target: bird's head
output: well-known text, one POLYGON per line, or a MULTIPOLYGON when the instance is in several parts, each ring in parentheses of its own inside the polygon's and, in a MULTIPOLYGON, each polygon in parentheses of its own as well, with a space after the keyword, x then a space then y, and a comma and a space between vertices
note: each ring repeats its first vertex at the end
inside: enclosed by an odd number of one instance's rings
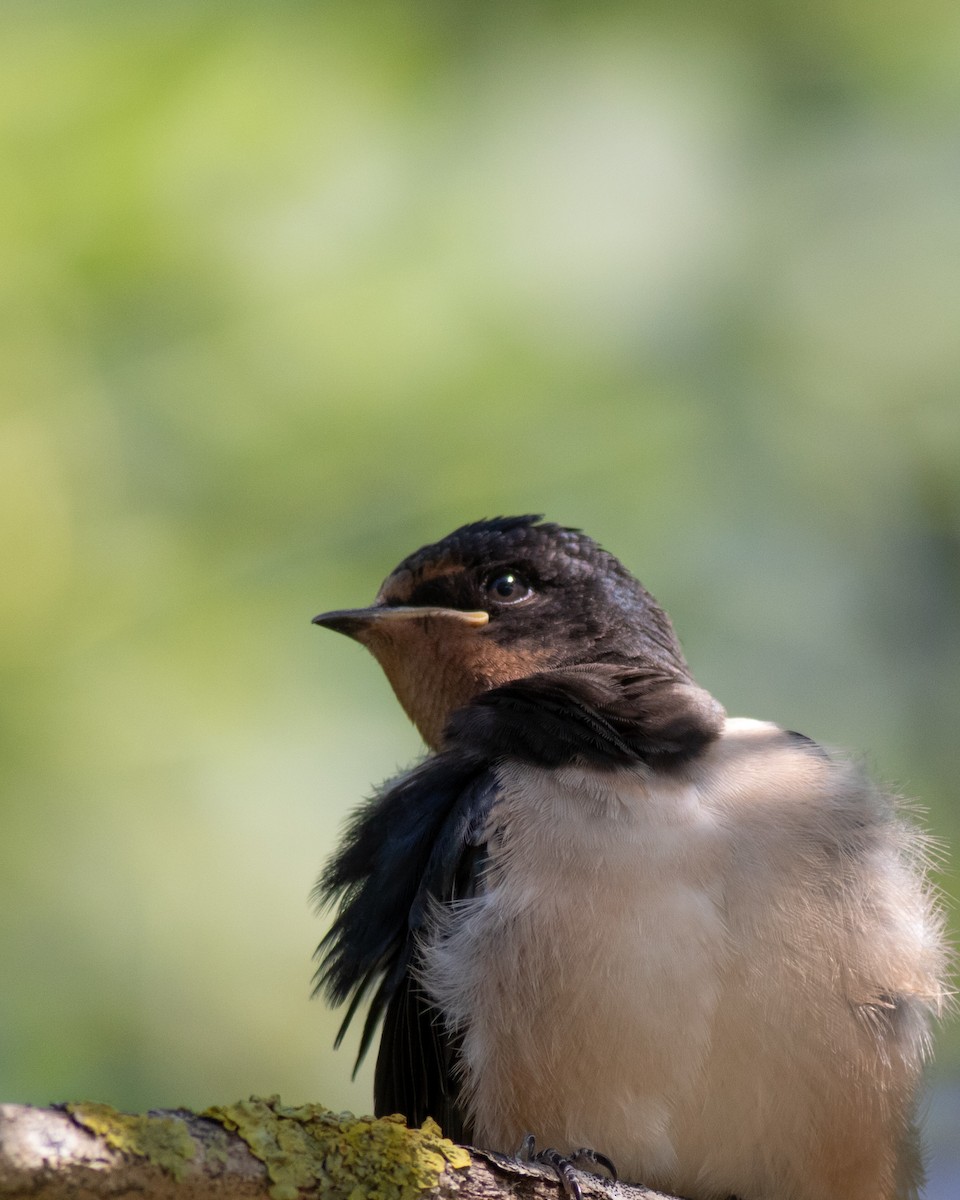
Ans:
POLYGON ((450 715, 483 691, 540 671, 596 662, 646 665, 687 681, 689 673, 670 621, 654 599, 617 559, 579 531, 544 522, 534 515, 481 521, 464 526, 404 559, 386 579, 371 607, 322 613, 313 622, 355 638, 375 655, 406 712, 431 748, 438 749, 450 715))

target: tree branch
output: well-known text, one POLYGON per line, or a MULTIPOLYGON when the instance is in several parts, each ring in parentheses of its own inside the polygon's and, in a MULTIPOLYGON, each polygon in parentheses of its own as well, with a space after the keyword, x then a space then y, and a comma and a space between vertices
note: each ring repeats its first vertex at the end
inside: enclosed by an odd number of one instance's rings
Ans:
MULTIPOLYGON (((0 1197, 28 1197, 32 1200, 218 1200, 292 1200, 319 1193, 327 1200, 354 1200, 375 1191, 381 1200, 557 1200, 562 1195, 555 1173, 548 1168, 453 1145, 429 1121, 419 1130, 408 1130, 398 1118, 357 1118, 312 1105, 286 1107, 276 1098, 252 1098, 247 1102, 213 1107, 199 1114, 184 1110, 129 1115, 100 1104, 65 1105, 46 1109, 0 1104, 0 1197)), ((607 1184, 588 1173, 578 1175, 585 1200, 600 1200, 614 1194, 618 1200, 665 1200, 661 1195, 642 1188, 607 1184)))

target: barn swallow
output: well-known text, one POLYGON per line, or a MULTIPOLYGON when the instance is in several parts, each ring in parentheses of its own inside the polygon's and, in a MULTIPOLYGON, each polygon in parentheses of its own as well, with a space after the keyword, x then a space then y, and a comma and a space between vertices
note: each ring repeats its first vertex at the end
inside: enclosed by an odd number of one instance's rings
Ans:
POLYGON ((374 1087, 377 1114, 402 1113, 412 1125, 433 1116, 450 1137, 509 1155, 530 1132, 567 1154, 588 1145, 609 1156, 626 1179, 697 1200, 903 1200, 916 1195, 922 1176, 913 1110, 932 1019, 946 1002, 943 920, 926 877, 926 841, 855 764, 800 735, 763 721, 732 718, 692 677, 666 612, 620 562, 583 533, 526 516, 471 523, 402 560, 369 607, 321 614, 314 622, 352 637, 371 650, 430 751, 419 765, 385 786, 355 815, 317 886, 318 900, 338 907, 319 951, 318 986, 334 1005, 348 1004, 340 1036, 368 998, 360 1058, 383 1021, 374 1087))

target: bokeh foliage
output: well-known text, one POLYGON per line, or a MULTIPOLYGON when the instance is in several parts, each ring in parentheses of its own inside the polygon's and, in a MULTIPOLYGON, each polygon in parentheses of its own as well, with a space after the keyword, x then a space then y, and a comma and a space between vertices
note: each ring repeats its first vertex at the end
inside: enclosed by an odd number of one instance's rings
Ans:
MULTIPOLYGON (((98 1099, 136 1108, 274 1091, 364 1110, 369 1076, 349 1084, 349 1054, 329 1051, 335 1020, 309 999, 310 953, 321 931, 306 896, 346 812, 370 786, 416 756, 419 745, 363 651, 308 626, 314 611, 365 601, 398 557, 465 520, 535 510, 589 530, 632 566, 672 612, 697 675, 734 712, 771 718, 864 753, 877 772, 920 799, 938 836, 960 846, 955 790, 960 679, 960 156, 960 9, 921 0, 900 16, 851 0, 804 4, 628 4, 8 3, 2 13, 0 245, 0 688, 3 830, 0 846, 0 1092, 5 1100, 98 1099)), ((950 1029, 941 1037, 943 1069, 956 1071, 960 1047, 950 1029)), ((956 866, 941 881, 956 894, 956 866)))

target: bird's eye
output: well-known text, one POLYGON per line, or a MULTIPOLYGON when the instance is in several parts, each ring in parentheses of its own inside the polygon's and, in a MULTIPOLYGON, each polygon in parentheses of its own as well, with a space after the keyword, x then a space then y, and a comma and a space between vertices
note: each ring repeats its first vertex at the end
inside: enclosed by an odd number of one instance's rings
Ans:
POLYGON ((487 582, 486 589, 487 596, 492 600, 499 603, 516 603, 527 598, 533 594, 532 588, 523 578, 513 571, 505 571, 494 576, 487 582))

